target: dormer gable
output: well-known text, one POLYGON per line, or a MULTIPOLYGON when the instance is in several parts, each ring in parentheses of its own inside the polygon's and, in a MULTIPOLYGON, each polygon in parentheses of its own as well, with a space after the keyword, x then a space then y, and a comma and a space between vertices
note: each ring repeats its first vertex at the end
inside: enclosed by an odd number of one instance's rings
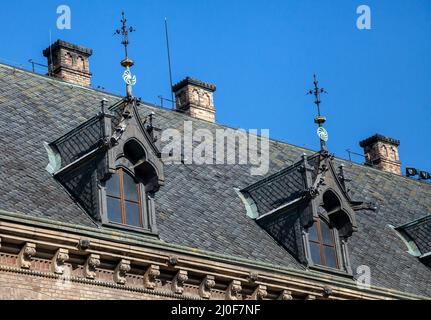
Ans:
POLYGON ((315 267, 351 273, 347 247, 347 240, 353 233, 358 230, 355 210, 371 207, 363 202, 352 200, 346 188, 343 168, 335 169, 333 157, 323 150, 310 156, 304 154, 301 160, 292 165, 241 190, 242 197, 248 208, 248 212, 252 211, 251 217, 280 244, 301 262, 310 267, 315 267), (327 257, 325 262, 325 253, 327 257))
POLYGON ((95 222, 106 225, 118 227, 130 227, 136 230, 157 233, 154 208, 154 195, 164 183, 163 165, 160 153, 156 145, 157 139, 152 123, 152 112, 143 123, 138 116, 137 107, 140 103, 138 99, 126 97, 105 110, 106 101, 102 101, 101 112, 62 137, 51 143, 46 145, 49 155, 50 162, 47 169, 81 207, 95 222))

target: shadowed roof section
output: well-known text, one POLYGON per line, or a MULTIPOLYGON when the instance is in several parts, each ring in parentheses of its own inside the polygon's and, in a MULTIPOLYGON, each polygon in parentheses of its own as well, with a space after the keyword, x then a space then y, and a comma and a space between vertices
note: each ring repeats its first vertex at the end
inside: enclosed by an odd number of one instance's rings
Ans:
MULTIPOLYGON (((48 158, 43 142, 53 142, 97 114, 100 109, 100 102, 104 97, 112 105, 122 98, 6 66, 0 64, 0 118, 2 154, 0 158, 0 209, 53 220, 87 226, 97 227, 90 217, 77 205, 45 169, 48 163, 48 158)), ((165 165, 165 184, 156 195, 157 222, 161 240, 197 249, 255 260, 291 268, 304 269, 302 265, 298 262, 251 219, 247 217, 244 205, 235 190, 249 186, 264 178, 250 176, 250 165, 165 165)), ((361 265, 370 266, 373 285, 431 297, 431 272, 428 267, 409 254, 403 242, 388 225, 401 225, 422 217, 431 211, 431 185, 345 161, 345 177, 352 181, 347 184, 353 197, 376 203, 379 208, 377 212, 357 211, 358 231, 348 240, 353 273, 361 265)), ((225 126, 190 118, 183 114, 142 104, 138 112, 142 118, 154 111, 154 125, 162 129, 173 128, 183 131, 184 120, 193 121, 194 129, 207 129, 213 132, 225 126)), ((274 174, 299 161, 304 152, 310 155, 315 152, 277 141, 270 141, 270 169, 267 176, 274 174)))
POLYGON ((420 251, 424 255, 431 252, 431 215, 428 215, 399 227, 397 229, 405 233, 408 237, 414 241, 420 251))

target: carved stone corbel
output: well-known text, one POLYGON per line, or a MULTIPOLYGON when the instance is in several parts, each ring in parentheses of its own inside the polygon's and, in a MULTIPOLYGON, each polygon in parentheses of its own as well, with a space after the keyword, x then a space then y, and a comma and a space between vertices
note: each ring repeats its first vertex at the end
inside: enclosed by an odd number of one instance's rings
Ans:
POLYGON ((215 277, 210 275, 207 275, 201 283, 199 289, 199 294, 201 298, 206 299, 210 299, 211 295, 211 290, 215 285, 215 277))
POLYGON ((287 290, 283 290, 281 294, 279 295, 278 300, 293 300, 292 294, 291 291, 287 290))
POLYGON ((86 262, 84 266, 84 274, 86 278, 90 279, 94 279, 96 275, 96 270, 97 268, 100 264, 100 256, 95 254, 90 254, 90 256, 88 257, 86 262))
POLYGON ((237 280, 233 280, 229 285, 226 291, 226 300, 239 300, 240 293, 242 290, 241 282, 237 280))
POLYGON ((251 297, 252 300, 263 300, 267 295, 267 287, 264 285, 259 285, 254 291, 251 297))
POLYGON ((128 260, 122 259, 118 264, 115 270, 114 275, 114 281, 119 284, 125 284, 126 282, 126 277, 127 273, 131 270, 131 262, 128 260))
POLYGON ((18 257, 19 266, 24 269, 30 269, 31 267, 31 261, 32 257, 36 254, 36 244, 32 243, 25 243, 25 244, 21 250, 18 257))
POLYGON ((323 292, 323 296, 327 298, 329 298, 333 293, 333 291, 331 287, 324 287, 323 292))
POLYGON ((144 284, 145 288, 150 289, 154 289, 156 285, 156 279, 160 274, 160 267, 156 265, 150 265, 147 270, 144 276, 144 284))
POLYGON ((61 249, 58 249, 52 260, 51 266, 52 272, 56 273, 57 274, 63 274, 64 272, 64 264, 69 258, 68 250, 60 248, 61 249))
POLYGON ((184 284, 188 279, 188 275, 187 271, 183 270, 179 270, 172 282, 172 291, 177 294, 182 294, 184 290, 184 284))

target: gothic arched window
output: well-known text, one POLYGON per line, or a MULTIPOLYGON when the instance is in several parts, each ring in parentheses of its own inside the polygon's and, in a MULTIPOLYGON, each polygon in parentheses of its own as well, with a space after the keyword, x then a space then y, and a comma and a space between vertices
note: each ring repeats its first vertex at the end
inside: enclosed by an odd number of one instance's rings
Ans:
POLYGON ((308 235, 310 248, 310 252, 311 258, 314 264, 327 267, 334 268, 339 268, 339 262, 338 264, 336 245, 334 230, 324 221, 322 219, 318 219, 308 230, 309 234, 308 235))
POLYGON ((119 168, 116 173, 112 175, 110 179, 106 183, 107 210, 108 220, 115 223, 137 227, 143 227, 143 216, 142 211, 143 211, 141 186, 128 172, 121 168, 119 168))

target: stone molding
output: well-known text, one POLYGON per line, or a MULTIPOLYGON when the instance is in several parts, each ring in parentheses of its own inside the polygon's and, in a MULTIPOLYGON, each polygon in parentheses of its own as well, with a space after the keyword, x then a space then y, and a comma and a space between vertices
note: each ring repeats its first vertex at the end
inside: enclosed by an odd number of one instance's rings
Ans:
POLYGON ((126 284, 126 277, 127 273, 131 270, 131 264, 129 260, 123 259, 118 263, 118 264, 114 272, 114 281, 119 284, 126 284))
POLYGON ((59 274, 63 274, 64 272, 64 266, 65 262, 69 259, 69 253, 67 249, 63 249, 61 248, 59 249, 58 249, 55 255, 52 260, 51 268, 54 273, 59 274))
POLYGON ((32 258, 36 253, 36 245, 37 244, 29 242, 25 243, 20 252, 18 256, 18 260, 19 266, 23 269, 30 269, 31 267, 31 262, 32 258))
MULTIPOLYGON (((246 299, 246 292, 251 292, 249 298, 259 288, 261 297, 266 286, 267 299, 302 299, 306 296, 313 296, 317 299, 325 298, 324 289, 330 285, 333 291, 329 299, 421 299, 425 297, 373 287, 369 289, 358 289, 353 281, 336 277, 313 271, 285 270, 281 267, 277 268, 261 265, 256 262, 248 264, 244 261, 238 260, 229 261, 220 257, 192 251, 187 252, 177 246, 156 247, 150 243, 143 242, 139 245, 94 237, 81 233, 78 228, 74 231, 66 232, 60 227, 55 229, 29 225, 29 220, 25 223, 6 221, 0 218, 0 236, 2 245, 0 252, 12 245, 19 243, 23 246, 19 254, 17 265, 0 267, 15 272, 19 270, 36 272, 30 274, 48 274, 39 270, 22 269, 24 260, 24 267, 31 268, 31 260, 36 254, 36 247, 40 245, 55 253, 51 258, 43 257, 52 261, 61 261, 58 256, 54 259, 61 249, 68 250, 68 255, 72 254, 82 259, 86 281, 91 282, 97 281, 100 285, 128 287, 115 281, 100 281, 95 278, 97 269, 100 265, 101 259, 116 266, 112 273, 116 270, 123 276, 127 275, 126 267, 119 267, 119 261, 126 265, 128 260, 136 268, 143 269, 144 278, 142 288, 148 290, 159 290, 155 283, 162 272, 171 272, 172 268, 168 263, 169 257, 175 255, 178 259, 176 278, 180 270, 187 272, 188 279, 193 274, 193 283, 197 282, 196 289, 196 299, 207 299, 214 298, 210 291, 215 288, 215 277, 219 288, 226 287, 225 298, 237 297, 241 291, 246 299), (93 246, 84 252, 78 248, 79 240, 84 237, 90 240, 93 246), (255 273, 259 275, 258 279, 259 283, 250 283, 250 273, 255 273), (243 287, 248 290, 242 292, 243 287)), ((62 275, 54 272, 53 266, 50 276, 54 278, 62 275)), ((172 284, 168 291, 173 295, 172 284)), ((188 294, 184 289, 182 295, 188 294)), ((216 289, 217 293, 224 289, 216 289)))
POLYGON ((206 299, 210 299, 211 297, 211 289, 214 288, 215 284, 215 277, 210 275, 207 275, 201 283, 199 289, 199 294, 201 298, 206 299))
POLYGON ((88 257, 84 266, 84 274, 86 278, 91 279, 95 279, 96 275, 97 267, 99 267, 100 263, 100 256, 96 254, 90 254, 90 256, 88 257))

